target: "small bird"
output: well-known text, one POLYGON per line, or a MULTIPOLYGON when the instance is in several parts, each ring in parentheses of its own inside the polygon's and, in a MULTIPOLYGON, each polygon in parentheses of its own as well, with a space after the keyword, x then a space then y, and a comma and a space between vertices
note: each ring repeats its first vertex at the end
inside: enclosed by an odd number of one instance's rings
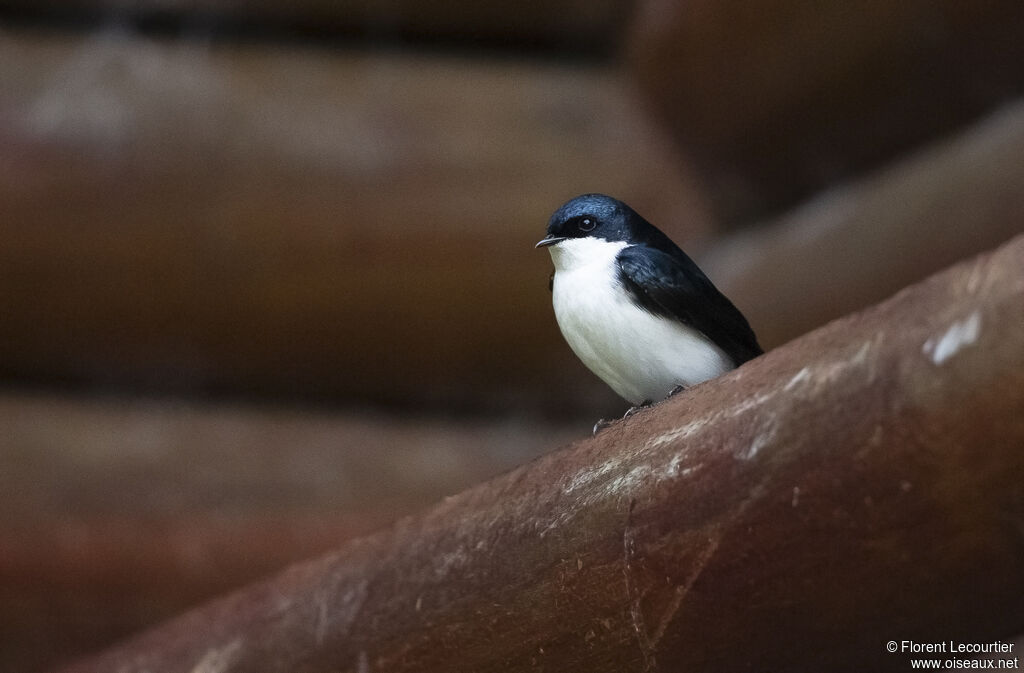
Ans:
POLYGON ((621 201, 601 194, 587 194, 568 201, 551 216, 545 238, 535 245, 548 248, 555 268, 550 282, 556 319, 563 337, 582 362, 618 394, 633 405, 628 414, 690 386, 718 376, 763 353, 755 335, 742 313, 718 290, 694 262, 662 232, 621 201))

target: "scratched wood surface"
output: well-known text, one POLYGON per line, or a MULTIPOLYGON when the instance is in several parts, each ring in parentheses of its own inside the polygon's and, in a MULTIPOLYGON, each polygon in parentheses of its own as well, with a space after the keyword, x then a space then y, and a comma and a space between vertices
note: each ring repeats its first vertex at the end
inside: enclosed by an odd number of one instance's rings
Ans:
POLYGON ((906 670, 883 646, 891 638, 927 640, 954 633, 960 640, 1010 638, 1024 630, 1024 548, 1019 544, 1024 515, 1019 476, 1024 467, 1024 243, 1022 235, 990 255, 962 263, 860 314, 849 316, 606 430, 463 493, 419 515, 192 612, 105 653, 62 669, 67 673, 216 670, 222 672, 457 671, 906 670))
POLYGON ((0 672, 29 673, 98 650, 205 601, 378 528, 524 462, 589 429, 511 420, 498 422, 396 417, 378 413, 335 413, 163 400, 104 399, 48 394, 7 393, 0 394, 0 624, 0 672))

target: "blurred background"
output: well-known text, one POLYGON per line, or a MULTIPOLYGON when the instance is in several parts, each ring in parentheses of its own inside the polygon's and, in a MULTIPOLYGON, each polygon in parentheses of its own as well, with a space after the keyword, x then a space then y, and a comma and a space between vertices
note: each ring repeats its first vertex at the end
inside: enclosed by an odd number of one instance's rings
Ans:
POLYGON ((407 0, 213 0, 0 0, 0 660, 0 671, 37 671, 94 650, 216 595, 358 535, 588 433, 594 420, 626 409, 561 342, 550 306, 548 254, 534 249, 551 212, 574 195, 598 190, 624 199, 680 243, 747 315, 767 350, 964 258, 996 246, 1024 227, 1024 2, 926 0, 804 3, 793 0, 552 0, 517 3, 407 0))

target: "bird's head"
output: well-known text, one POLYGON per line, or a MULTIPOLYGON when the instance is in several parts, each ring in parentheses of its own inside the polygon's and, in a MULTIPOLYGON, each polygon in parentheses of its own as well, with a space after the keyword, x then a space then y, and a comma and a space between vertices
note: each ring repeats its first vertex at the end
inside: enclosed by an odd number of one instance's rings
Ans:
POLYGON ((610 242, 627 242, 633 239, 634 221, 641 219, 629 206, 614 198, 600 194, 588 194, 572 199, 557 210, 549 220, 545 238, 537 243, 536 247, 556 246, 566 241, 577 239, 599 239, 610 242))

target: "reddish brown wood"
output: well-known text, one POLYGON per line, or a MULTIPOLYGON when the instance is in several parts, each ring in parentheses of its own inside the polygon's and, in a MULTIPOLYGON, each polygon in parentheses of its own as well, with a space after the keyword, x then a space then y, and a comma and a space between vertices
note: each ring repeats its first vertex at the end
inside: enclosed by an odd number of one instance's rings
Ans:
POLYGON ((150 671, 284 672, 395 671, 905 670, 908 662, 884 651, 888 639, 990 638, 1016 635, 1024 626, 1024 490, 1024 236, 988 256, 953 267, 872 309, 833 323, 718 379, 442 503, 428 511, 183 616, 100 656, 69 666, 65 673, 150 671))
POLYGON ((1003 108, 964 133, 935 144, 861 180, 839 186, 775 221, 727 238, 701 259, 702 267, 716 283, 745 313, 764 347, 770 348, 795 338, 827 322, 879 302, 897 289, 918 281, 970 255, 994 248, 1021 231, 1024 199, 1024 104, 1018 102, 1003 108))
POLYGON ((710 230, 694 205, 698 198, 658 130, 649 125, 625 79, 603 67, 253 47, 157 42, 121 34, 77 37, 9 32, 0 41, 0 241, 0 378, 194 392, 211 391, 428 407, 501 410, 585 405, 605 386, 585 372, 558 335, 547 290, 551 258, 534 247, 555 207, 582 192, 601 190, 626 199, 682 241, 710 230))
POLYGON ((685 2, 641 0, 632 36, 631 61, 648 99, 703 174, 716 209, 727 223, 748 221, 791 206, 827 186, 888 161, 925 141, 945 134, 1024 92, 1024 4, 1013 0, 924 0, 806 3, 783 0, 690 0, 685 2))
POLYGON ((449 420, 212 404, 29 394, 0 393, 0 672, 33 673, 106 647, 211 599, 368 533, 551 449, 552 443, 575 435, 584 423, 568 428, 521 421, 449 420))

